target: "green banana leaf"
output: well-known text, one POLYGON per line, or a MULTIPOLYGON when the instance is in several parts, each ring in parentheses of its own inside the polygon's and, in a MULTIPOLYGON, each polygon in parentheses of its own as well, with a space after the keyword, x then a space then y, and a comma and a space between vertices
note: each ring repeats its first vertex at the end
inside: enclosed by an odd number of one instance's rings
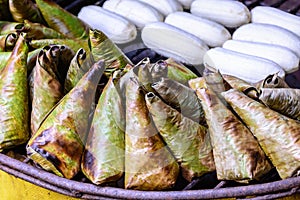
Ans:
POLYGON ((78 82, 81 78, 86 72, 85 70, 81 68, 82 63, 83 63, 86 58, 86 51, 82 48, 78 50, 75 55, 72 59, 70 63, 69 69, 68 69, 64 86, 64 89, 65 93, 69 92, 78 82))
POLYGON ((34 39, 47 39, 62 38, 60 39, 66 38, 65 36, 58 32, 44 25, 43 24, 30 22, 29 20, 24 20, 24 22, 19 24, 15 26, 15 30, 18 32, 23 32, 27 33, 27 38, 34 39))
POLYGON ((28 53, 27 62, 28 76, 32 74, 31 73, 36 64, 36 61, 40 52, 43 48, 39 48, 34 50, 33 50, 28 53))
POLYGON ((5 67, 1 70, 0 77, 0 92, 1 90, 0 100, 0 151, 3 151, 5 149, 11 148, 24 143, 28 141, 29 137, 29 115, 28 98, 27 75, 26 61, 28 52, 28 47, 25 41, 26 34, 21 34, 18 39, 9 59, 5 67))
POLYGON ((259 145, 259 144, 248 128, 233 114, 221 100, 216 93, 215 93, 209 88, 205 88, 197 89, 197 94, 205 112, 205 117, 207 121, 212 147, 213 145, 213 154, 216 167, 217 177, 220 180, 230 180, 246 182, 254 179, 259 180, 264 175, 271 170, 272 166, 269 162, 266 155, 259 145))
POLYGON ((19 36, 18 35, 17 33, 8 33, 10 34, 0 35, 0 52, 12 51, 17 41, 19 36))
POLYGON ((22 22, 26 19, 30 21, 39 23, 44 24, 46 24, 43 18, 39 9, 33 1, 29 0, 9 0, 9 9, 13 19, 17 22, 22 22))
POLYGON ((285 81, 284 79, 278 76, 278 73, 274 74, 272 74, 266 77, 266 78, 259 82, 254 85, 259 89, 262 88, 289 88, 289 86, 285 81))
POLYGON ((177 62, 173 59, 172 58, 168 58, 168 59, 164 61, 167 63, 168 69, 168 78, 175 80, 183 84, 187 85, 188 80, 199 77, 193 72, 182 64, 181 64, 177 62))
POLYGON ((61 7, 53 1, 49 0, 35 0, 36 4, 48 26, 49 27, 53 29, 62 34, 68 38, 77 39, 84 39, 82 40, 88 39, 89 35, 88 31, 90 27, 76 16, 67 11, 61 7))
POLYGON ((172 188, 176 182, 179 171, 179 167, 175 159, 161 138, 151 118, 146 105, 144 92, 136 79, 131 78, 126 87, 126 120, 125 143, 125 188, 129 189, 146 190, 162 190, 172 188))
POLYGON ((5 21, 0 21, 0 35, 3 35, 11 33, 15 33, 16 31, 15 27, 21 24, 19 22, 5 21))
POLYGON ((82 160, 81 167, 82 171, 90 181, 97 185, 108 182, 117 181, 122 176, 124 172, 125 142, 125 113, 123 113, 123 108, 118 90, 115 85, 120 77, 119 71, 115 71, 115 72, 106 85, 101 95, 95 110, 89 134, 87 140, 82 160))
POLYGON ((227 83, 233 88, 237 90, 242 92, 248 96, 252 98, 257 99, 259 95, 259 91, 256 87, 249 83, 237 77, 225 74, 222 75, 222 76, 227 83))
POLYGON ((165 142, 168 146, 175 157, 180 164, 182 174, 185 179, 189 181, 197 177, 199 177, 209 172, 215 171, 215 166, 212 151, 212 147, 210 143, 209 135, 207 131, 207 128, 192 120, 182 115, 182 114, 165 103, 157 96, 151 92, 146 94, 146 103, 155 125, 165 142))
POLYGON ((128 57, 120 50, 120 48, 113 43, 104 33, 98 30, 92 30, 92 28, 89 32, 90 49, 94 59, 94 61, 103 60, 101 59, 105 60, 106 66, 106 75, 109 77, 113 72, 114 71, 118 69, 122 69, 128 64, 132 64, 128 57))
POLYGON ((12 52, 0 52, 0 71, 5 67, 10 57, 12 52))
POLYGON ((0 0, 0 20, 7 21, 13 21, 12 18, 11 14, 9 10, 9 0, 0 0))
POLYGON ((39 127, 41 123, 47 114, 59 101, 63 97, 62 86, 58 79, 57 75, 57 68, 59 61, 59 52, 60 50, 58 46, 53 45, 50 49, 45 49, 41 50, 36 61, 36 65, 33 70, 33 75, 32 79, 33 83, 29 84, 33 86, 31 94, 32 96, 31 121, 31 134, 34 135, 39 127))
POLYGON ((33 137, 30 138, 26 148, 28 157, 37 163, 46 170, 53 172, 57 175, 70 179, 74 177, 79 172, 80 168, 81 157, 83 153, 85 141, 87 136, 91 120, 91 116, 97 85, 104 70, 104 61, 100 61, 95 63, 72 90, 62 98, 60 102, 50 111, 33 137))
POLYGON ((33 49, 43 48, 43 47, 51 45, 62 45, 67 46, 73 50, 75 52, 76 52, 81 48, 82 48, 87 51, 89 51, 88 41, 87 40, 67 39, 40 39, 36 40, 33 40, 29 41, 29 46, 33 49))
POLYGON ((300 89, 290 88, 262 88, 261 87, 260 92, 259 100, 265 104, 268 107, 280 113, 293 119, 299 120, 300 122, 300 89))
POLYGON ((287 117, 269 108, 238 91, 233 89, 222 93, 224 97, 257 139, 260 145, 273 164, 276 168, 281 178, 284 179, 288 178, 299 173, 300 161, 299 155, 300 153, 300 122, 287 117))
POLYGON ((194 90, 185 85, 171 79, 167 78, 162 78, 161 81, 152 84, 152 86, 151 86, 160 97, 169 105, 178 111, 184 116, 189 118, 196 122, 201 124, 204 125, 206 124, 203 110, 199 99, 198 99, 196 94, 194 90))

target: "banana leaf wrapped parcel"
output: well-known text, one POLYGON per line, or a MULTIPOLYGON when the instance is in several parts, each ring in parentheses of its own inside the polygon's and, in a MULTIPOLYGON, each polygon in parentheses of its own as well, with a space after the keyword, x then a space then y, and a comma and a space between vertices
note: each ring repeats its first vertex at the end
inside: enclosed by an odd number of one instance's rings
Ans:
POLYGON ((47 114, 59 101, 63 96, 62 86, 57 76, 58 72, 59 54, 60 48, 56 45, 52 45, 51 47, 49 46, 44 47, 40 52, 36 60, 36 64, 33 70, 32 76, 30 80, 31 90, 32 105, 31 112, 31 134, 34 135, 44 118, 47 114))
POLYGON ((203 110, 199 99, 198 99, 196 94, 194 90, 185 85, 171 79, 167 78, 162 78, 160 81, 153 83, 151 87, 152 87, 159 96, 172 107, 181 112, 181 114, 193 120, 194 121, 203 125, 206 124, 203 110))
POLYGON ((29 131, 29 112, 27 78, 27 74, 26 61, 28 53, 28 47, 25 41, 26 37, 26 34, 20 34, 12 52, 7 62, 5 67, 1 70, 0 77, 0 89, 1 93, 0 98, 0 151, 17 146, 26 142, 27 142, 30 136, 29 131))
POLYGON ((48 114, 45 118, 37 131, 30 139, 26 147, 28 157, 38 164, 43 168, 48 171, 54 172, 56 175, 71 179, 79 172, 81 159, 86 139, 91 121, 91 114, 93 111, 93 107, 95 100, 95 96, 97 85, 104 71, 104 61, 98 61, 91 68, 82 78, 74 88, 60 100, 57 104, 48 114))
POLYGON ((18 39, 18 34, 14 32, 10 33, 4 35, 0 35, 0 52, 12 51, 18 39))
POLYGON ((300 122, 285 116, 248 97, 242 93, 233 89, 222 93, 224 97, 257 139, 260 145, 273 164, 276 168, 281 178, 284 179, 291 177, 299 173, 300 165, 300 122))
POLYGON ((93 118, 83 154, 81 166, 82 171, 90 181, 98 185, 104 183, 118 180, 124 174, 125 142, 125 114, 123 111, 123 107, 118 89, 118 81, 120 77, 120 71, 115 71, 113 75, 109 80, 102 92, 95 110, 93 118))
POLYGON ((261 81, 255 84, 255 86, 257 89, 266 88, 289 88, 289 86, 284 79, 279 76, 278 73, 274 73, 276 74, 271 74, 261 81))
POLYGON ((151 118, 145 102, 145 94, 138 82, 137 79, 131 78, 126 87, 126 118, 125 141, 125 188, 141 190, 163 190, 171 188, 175 185, 179 171, 179 167, 175 159, 161 138, 151 118))
POLYGON ((203 175, 209 172, 215 171, 215 165, 212 152, 212 147, 210 143, 209 135, 206 127, 205 127, 183 115, 178 111, 165 103, 165 102, 153 93, 151 92, 146 94, 146 103, 155 125, 163 139, 168 146, 175 157, 180 164, 181 169, 183 177, 187 180, 190 181, 195 178, 203 175))
POLYGON ((267 157, 259 145, 259 144, 248 128, 235 116, 211 89, 209 87, 205 88, 201 88, 197 89, 197 94, 202 104, 207 122, 212 145, 213 147, 213 154, 216 166, 217 178, 220 180, 232 180, 242 182, 247 182, 254 179, 257 180, 270 171, 272 167, 267 158, 267 157))
POLYGON ((263 102, 263 104, 264 104, 270 108, 284 115, 297 120, 300 121, 300 89, 292 88, 261 88, 260 93, 259 100, 263 102))

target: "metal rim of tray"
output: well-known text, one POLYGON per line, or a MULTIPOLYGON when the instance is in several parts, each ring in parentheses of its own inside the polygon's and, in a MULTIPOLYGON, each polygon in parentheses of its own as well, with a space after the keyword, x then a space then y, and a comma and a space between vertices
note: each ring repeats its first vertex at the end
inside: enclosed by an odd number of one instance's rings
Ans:
POLYGON ((38 186, 69 196, 85 199, 157 199, 155 200, 164 199, 206 199, 229 198, 240 198, 253 197, 248 199, 256 200, 261 199, 272 199, 289 196, 300 192, 300 177, 295 177, 273 182, 260 184, 214 189, 189 190, 181 191, 145 191, 131 190, 119 188, 98 186, 90 183, 84 183, 63 178, 56 175, 17 160, 0 153, 0 170, 38 186))

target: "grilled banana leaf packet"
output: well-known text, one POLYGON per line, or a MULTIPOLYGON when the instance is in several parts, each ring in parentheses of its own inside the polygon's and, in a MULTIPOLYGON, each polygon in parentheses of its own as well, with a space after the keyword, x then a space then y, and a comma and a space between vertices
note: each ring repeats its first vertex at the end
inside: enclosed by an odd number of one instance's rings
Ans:
POLYGON ((145 94, 137 80, 138 79, 131 78, 126 87, 126 118, 125 141, 125 188, 129 189, 146 190, 163 190, 171 188, 175 185, 179 172, 179 167, 175 159, 161 138, 151 118, 145 102, 145 94))
POLYGON ((223 74, 222 76, 227 83, 233 88, 237 90, 242 92, 248 96, 252 98, 257 99, 259 95, 259 91, 256 87, 249 83, 237 77, 231 75, 223 74))
POLYGON ((299 173, 300 165, 300 122, 287 117, 283 115, 248 97, 242 93, 233 89, 222 93, 224 97, 257 139, 260 145, 273 164, 276 168, 281 178, 284 179, 291 177, 299 173))
POLYGON ((31 134, 34 135, 37 130, 42 122, 44 118, 47 114, 59 101, 63 96, 62 86, 58 79, 57 75, 58 73, 57 69, 59 61, 59 54, 60 48, 56 44, 51 46, 47 46, 41 50, 36 61, 36 65, 33 69, 33 73, 31 79, 31 84, 30 82, 32 92, 31 93, 32 98, 31 119, 31 134))
POLYGON ((29 131, 29 117, 27 75, 26 61, 28 53, 28 47, 25 40, 26 38, 26 34, 21 34, 18 39, 14 48, 7 62, 5 67, 1 70, 0 77, 0 92, 1 90, 0 100, 0 151, 17 146, 26 142, 27 142, 30 136, 29 131))
POLYGON ((254 179, 258 180, 262 176, 269 172, 272 167, 267 158, 267 157, 259 145, 259 144, 248 128, 235 116, 219 98, 209 87, 197 89, 197 94, 202 104, 205 114, 206 119, 208 124, 211 141, 213 148, 213 153, 216 167, 217 177, 220 180, 232 180, 240 182, 247 182, 254 179))
POLYGON ((215 171, 215 166, 212 151, 212 147, 210 143, 209 135, 207 131, 207 128, 192 120, 187 117, 183 116, 180 112, 163 102, 163 100, 151 92, 146 94, 146 103, 155 125, 163 139, 168 146, 175 157, 180 164, 182 175, 186 180, 191 181, 195 178, 203 175, 209 172, 215 171))
POLYGON ((189 80, 192 79, 199 77, 193 72, 189 69, 187 67, 171 58, 169 58, 165 60, 166 65, 167 63, 168 71, 168 78, 179 82, 185 85, 187 85, 189 80))
POLYGON ((53 1, 49 0, 35 0, 36 4, 37 7, 42 15, 42 16, 48 27, 49 27, 62 34, 68 38, 75 39, 85 40, 88 39, 89 35, 89 31, 90 27, 85 23, 77 17, 64 9, 57 4, 53 1))
POLYGON ((0 71, 5 67, 10 57, 12 52, 0 52, 0 71))
POLYGON ((161 81, 156 82, 151 85, 153 86, 151 86, 160 97, 168 104, 172 107, 179 111, 183 115, 191 119, 196 122, 201 124, 204 125, 206 124, 203 110, 199 99, 198 99, 196 94, 194 90, 185 85, 171 79, 167 78, 162 78, 161 81))
POLYGON ((265 105, 273 110, 274 110, 284 115, 296 120, 300 121, 300 89, 290 88, 261 88, 260 93, 259 100, 265 105))
POLYGON ((13 32, 14 33, 9 33, 4 35, 0 35, 0 52, 5 52, 12 51, 18 39, 18 37, 19 37, 17 33, 13 32))
POLYGON ((68 69, 64 86, 64 89, 65 93, 69 92, 78 82, 86 72, 86 70, 84 69, 82 69, 82 64, 85 60, 87 55, 85 50, 82 48, 80 48, 70 62, 70 65, 68 69))
POLYGON ((122 72, 116 70, 106 85, 101 95, 95 110, 91 126, 86 143, 81 165, 82 172, 86 175, 87 178, 97 185, 118 180, 124 174, 125 140, 125 113, 124 113, 120 95, 117 86, 121 73, 122 72))
POLYGON ((26 147, 28 157, 38 164, 43 168, 48 171, 54 172, 56 175, 71 179, 79 172, 81 159, 84 150, 84 146, 91 121, 91 112, 93 112, 93 104, 95 100, 95 96, 97 85, 104 71, 104 61, 99 61, 92 66, 90 70, 86 73, 74 88, 60 100, 56 106, 48 114, 33 137, 31 137, 26 147))
POLYGON ((30 20, 31 22, 35 22, 43 24, 46 24, 40 11, 36 4, 31 0, 9 0, 9 9, 13 19, 17 22, 22 22, 25 20, 30 20))
POLYGON ((271 74, 261 81, 255 84, 255 86, 258 90, 262 88, 289 88, 289 85, 285 82, 286 81, 277 74, 279 73, 274 73, 276 74, 271 74))

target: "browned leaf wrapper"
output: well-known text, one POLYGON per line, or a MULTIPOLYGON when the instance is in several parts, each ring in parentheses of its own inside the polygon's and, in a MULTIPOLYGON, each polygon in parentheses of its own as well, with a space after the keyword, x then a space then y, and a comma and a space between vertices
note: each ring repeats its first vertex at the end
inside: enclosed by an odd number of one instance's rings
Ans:
POLYGON ((15 29, 18 32, 23 32, 27 33, 27 38, 34 39, 48 39, 61 38, 65 38, 65 36, 58 32, 42 24, 38 23, 34 23, 27 20, 24 20, 24 23, 22 23, 16 26, 15 29))
POLYGON ((168 146, 175 157, 180 164, 183 177, 187 180, 191 182, 193 178, 199 177, 209 172, 215 171, 215 167, 209 135, 207 131, 207 128, 192 120, 188 118, 183 116, 182 114, 165 103, 157 96, 153 93, 147 93, 145 99, 146 97, 146 103, 155 125, 165 142, 168 146))
POLYGON ((86 72, 86 70, 82 68, 81 64, 85 61, 86 57, 86 51, 82 48, 78 50, 75 55, 72 59, 70 63, 70 65, 68 69, 64 86, 64 89, 65 93, 66 93, 72 89, 78 82, 86 72))
POLYGON ((232 88, 242 92, 248 96, 252 98, 257 99, 259 95, 259 92, 257 88, 251 84, 241 79, 234 76, 223 74, 222 76, 224 79, 231 87, 232 88))
POLYGON ((229 110, 212 90, 208 88, 203 88, 201 89, 197 89, 197 94, 202 103, 209 130, 211 141, 213 148, 213 153, 216 167, 217 177, 220 180, 249 181, 249 180, 258 179, 263 175, 270 171, 271 165, 268 160, 267 157, 261 148, 258 142, 247 127, 229 110))
POLYGON ((34 39, 30 41, 29 42, 29 46, 34 49, 42 48, 46 46, 53 45, 62 45, 67 46, 73 50, 75 52, 76 52, 81 48, 85 49, 83 50, 89 51, 88 41, 87 40, 75 39, 59 39, 53 38, 55 39, 34 39))
POLYGON ((260 93, 259 100, 263 102, 265 105, 274 110, 280 113, 289 117, 300 121, 300 89, 290 88, 261 88, 260 93))
POLYGON ((4 35, 0 35, 0 52, 12 51, 17 41, 19 36, 15 33, 11 33, 4 35))
POLYGON ((170 58, 169 58, 166 60, 165 61, 168 67, 168 78, 172 79, 173 80, 177 81, 183 84, 187 85, 189 80, 195 78, 199 77, 193 72, 182 64, 177 62, 174 59, 170 58))
POLYGON ((121 99, 116 86, 121 75, 117 70, 115 72, 106 85, 102 92, 94 113, 93 119, 87 140, 81 166, 83 172, 89 180, 98 185, 104 183, 118 180, 124 174, 125 140, 125 113, 123 113, 123 109, 121 99))
POLYGON ((126 88, 126 114, 125 149, 125 188, 141 190, 162 190, 172 188, 176 181, 179 171, 179 167, 175 159, 166 146, 159 135, 158 131, 152 121, 148 110, 146 106, 145 95, 142 89, 136 79, 131 78, 126 88))
POLYGON ((290 177, 299 173, 300 161, 299 154, 300 156, 300 122, 287 117, 279 113, 268 108, 262 104, 248 97, 242 93, 233 89, 222 93, 222 95, 251 131, 258 141, 263 150, 270 159, 277 170, 281 178, 284 179, 290 177))
POLYGON ((43 24, 45 24, 45 22, 42 16, 40 11, 34 2, 35 1, 27 0, 9 0, 9 9, 13 19, 17 22, 22 22, 26 19, 31 21, 33 22, 37 22, 43 24))
POLYGON ((43 168, 48 171, 54 172, 56 175, 71 179, 79 172, 81 159, 84 150, 84 146, 91 120, 91 113, 93 110, 93 106, 97 85, 104 70, 104 61, 99 61, 92 66, 90 70, 86 73, 74 88, 67 94, 59 102, 46 117, 33 137, 29 141, 26 148, 28 157, 38 164, 43 168))
POLYGON ((101 60, 105 60, 106 66, 106 72, 105 74, 109 77, 113 72, 114 71, 118 69, 122 69, 128 64, 132 64, 128 57, 123 53, 119 47, 114 44, 104 33, 98 30, 92 30, 92 28, 89 32, 89 37, 92 55, 95 61, 101 60))
POLYGON ((51 0, 35 0, 36 4, 42 15, 48 26, 53 29, 60 33, 69 38, 84 39, 88 39, 89 34, 88 31, 90 27, 76 16, 67 11, 51 0))
POLYGON ((4 34, 14 33, 16 32, 16 28, 14 28, 22 23, 17 22, 7 21, 0 21, 0 35, 6 35, 4 34))
POLYGON ((1 90, 0 100, 0 151, 5 150, 3 149, 11 148, 24 143, 29 139, 29 115, 28 98, 27 75, 26 61, 28 52, 28 47, 26 44, 25 39, 26 35, 20 35, 13 50, 9 59, 6 65, 2 70, 0 76, 0 92, 1 90))
POLYGON ((150 71, 153 83, 154 82, 156 82, 161 80, 161 78, 167 78, 168 76, 168 66, 167 62, 163 60, 161 60, 157 61, 158 62, 152 64, 150 68, 150 71))
POLYGON ((57 68, 59 60, 59 53, 60 49, 59 46, 53 45, 48 49, 44 48, 44 49, 40 51, 39 55, 36 61, 36 65, 33 70, 33 75, 32 79, 33 83, 31 83, 33 92, 31 92, 32 98, 31 124, 31 134, 34 135, 44 118, 51 109, 57 104, 59 100, 63 97, 62 86, 58 79, 57 75, 57 68))
POLYGON ((203 125, 206 124, 203 110, 199 99, 198 99, 196 94, 194 90, 178 82, 171 79, 166 78, 162 78, 161 81, 152 84, 152 87, 159 96, 168 104, 172 107, 179 111, 183 115, 193 120, 194 121, 203 125))
POLYGON ((27 65, 28 73, 26 74, 31 75, 31 73, 36 64, 36 61, 40 52, 43 48, 39 48, 29 52, 28 54, 27 61, 27 65))
POLYGON ((272 74, 268 76, 263 80, 255 84, 256 88, 260 89, 261 88, 289 88, 289 86, 285 81, 285 80, 278 76, 278 73, 274 74, 272 74))

